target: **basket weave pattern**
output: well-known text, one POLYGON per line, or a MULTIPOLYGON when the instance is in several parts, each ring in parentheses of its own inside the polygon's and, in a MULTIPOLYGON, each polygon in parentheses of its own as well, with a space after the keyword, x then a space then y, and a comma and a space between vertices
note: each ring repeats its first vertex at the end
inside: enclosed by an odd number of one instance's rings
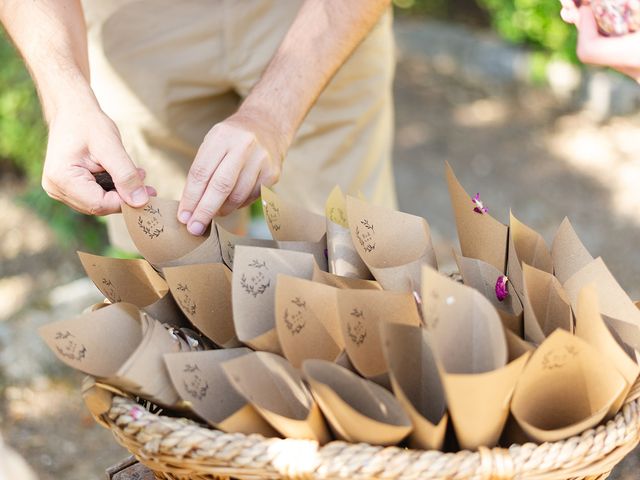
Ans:
POLYGON ((578 436, 554 443, 514 445, 507 449, 482 447, 478 452, 464 451, 453 453, 413 450, 394 447, 383 447, 334 441, 320 448, 314 441, 272 438, 268 439, 258 435, 229 434, 207 428, 187 419, 173 418, 142 411, 133 400, 114 394, 110 409, 99 417, 100 423, 110 428, 117 440, 153 471, 158 479, 184 480, 189 479, 204 480, 232 478, 249 480, 258 479, 421 479, 486 480, 526 479, 537 480, 583 479, 588 480, 605 479, 613 467, 638 444, 640 437, 640 381, 632 390, 622 411, 613 419, 578 436))

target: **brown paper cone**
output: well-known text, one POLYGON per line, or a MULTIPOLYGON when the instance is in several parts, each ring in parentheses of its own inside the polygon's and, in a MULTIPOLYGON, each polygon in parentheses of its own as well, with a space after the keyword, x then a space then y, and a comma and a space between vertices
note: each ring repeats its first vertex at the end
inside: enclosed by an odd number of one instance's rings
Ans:
POLYGON ((274 240, 283 241, 291 241, 318 242, 326 233, 326 221, 323 216, 315 214, 300 207, 293 203, 285 201, 268 188, 263 185, 261 188, 261 193, 264 216, 270 231, 274 240))
POLYGON ((388 367, 394 394, 411 419, 413 427, 409 442, 414 449, 439 450, 443 447, 448 420, 444 390, 433 351, 428 342, 427 334, 421 327, 390 323, 381 325, 381 334, 383 338, 383 348, 388 367))
POLYGON ((556 234, 552 245, 551 252, 555 275, 562 285, 572 277, 572 276, 588 264, 594 260, 578 237, 569 220, 565 217, 556 234))
POLYGON ((346 201, 340 187, 336 186, 329 195, 325 207, 326 215, 327 241, 329 268, 330 272, 341 276, 366 279, 372 278, 371 272, 361 258, 356 250, 352 240, 347 218, 346 201))
POLYGON ((229 381, 234 387, 263 417, 271 425, 285 437, 315 440, 322 444, 330 441, 330 435, 319 409, 297 371, 282 357, 266 352, 254 352, 223 363, 222 367, 229 381))
POLYGON ((394 445, 408 435, 412 428, 410 420, 400 404, 391 393, 382 387, 355 374, 333 363, 322 360, 306 360, 303 365, 303 373, 310 385, 313 395, 337 437, 352 443, 363 442, 373 445, 394 445))
POLYGON ((234 272, 232 282, 232 301, 235 330, 239 340, 255 349, 280 353, 281 351, 275 328, 275 296, 277 275, 280 273, 301 278, 312 279, 314 264, 313 256, 309 254, 284 250, 244 246, 239 245, 235 249, 234 272))
POLYGON ((420 269, 423 264, 438 267, 431 239, 430 229, 425 219, 412 215, 368 204, 353 197, 347 197, 347 214, 353 243, 358 253, 376 279, 385 290, 408 292, 419 291, 420 269))
POLYGON ((498 270, 504 272, 506 268, 507 250, 508 227, 495 219, 488 213, 481 214, 474 211, 474 204, 471 197, 464 189, 457 179, 451 167, 447 162, 446 167, 447 181, 463 257, 478 259, 493 266, 498 270))
POLYGON ((524 294, 523 265, 526 264, 551 274, 553 271, 553 264, 550 251, 541 235, 520 221, 510 212, 509 244, 508 251, 508 266, 507 271, 509 280, 521 299, 522 299, 524 294))
POLYGON ((377 281, 371 280, 366 280, 358 278, 339 276, 322 270, 316 266, 314 269, 312 280, 319 283, 341 289, 356 289, 379 290, 383 289, 377 281))
POLYGON ((598 295, 600 312, 604 316, 607 323, 611 326, 624 342, 640 351, 640 312, 610 272, 600 256, 577 272, 563 285, 574 307, 577 303, 579 293, 586 285, 593 284, 598 295))
POLYGON ((224 362, 247 354, 252 351, 244 347, 232 349, 168 354, 164 357, 171 380, 182 401, 186 403, 192 411, 212 426, 225 432, 251 434, 255 433, 270 437, 279 435, 234 388, 229 382, 222 368, 224 362))
POLYGON ((421 322, 414 297, 409 293, 367 290, 338 290, 338 310, 341 329, 348 357, 358 372, 365 377, 385 386, 389 385, 388 368, 383 355, 379 326, 383 323, 398 323, 419 326, 421 322))
POLYGON ((306 280, 284 275, 277 275, 275 308, 276 314, 276 329, 280 345, 285 356, 295 368, 300 368, 304 359, 324 359, 335 363, 344 352, 344 344, 338 318, 337 297, 336 288, 306 280))
POLYGON ((609 413, 614 415, 620 409, 628 393, 640 374, 640 368, 637 364, 633 350, 619 341, 608 328, 599 312, 598 294, 594 286, 590 285, 581 290, 578 297, 576 313, 576 335, 587 342, 613 363, 626 382, 626 387, 612 407, 609 413))
POLYGON ((422 286, 423 315, 437 358, 437 362, 443 382, 452 422, 461 448, 473 449, 482 446, 490 447, 497 444, 508 416, 508 405, 516 382, 528 358, 528 352, 507 365, 508 353, 504 330, 497 312, 485 297, 476 290, 453 281, 430 268, 424 266, 422 286))
POLYGON ((213 264, 191 265, 165 268, 164 272, 173 296, 185 315, 202 333, 219 346, 230 348, 240 346, 240 342, 237 338, 233 321, 231 295, 231 272, 222 262, 213 264))
POLYGON ((524 305, 524 327, 525 339, 536 344, 541 344, 545 338, 559 327, 571 333, 573 332, 573 319, 570 300, 558 280, 551 274, 525 264, 523 273, 524 291, 523 301, 524 305))
POLYGON ((576 435, 600 423, 605 417, 625 387, 625 381, 609 360, 583 340, 559 328, 545 340, 533 354, 519 380, 513 397, 511 410, 518 423, 530 439, 539 442, 553 442, 576 435))

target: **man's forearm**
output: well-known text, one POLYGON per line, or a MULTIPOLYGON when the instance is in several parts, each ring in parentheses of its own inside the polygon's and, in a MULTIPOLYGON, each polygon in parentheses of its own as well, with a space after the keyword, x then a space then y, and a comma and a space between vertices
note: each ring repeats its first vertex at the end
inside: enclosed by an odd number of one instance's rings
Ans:
POLYGON ((0 0, 0 19, 24 58, 31 72, 39 92, 47 120, 51 118, 61 105, 81 95, 92 96, 89 85, 89 69, 87 53, 87 40, 82 8, 79 0, 0 0))
POLYGON ((389 5, 391 0, 306 0, 281 44, 261 78, 250 93, 239 110, 250 114, 254 110, 268 113, 276 129, 291 138, 283 139, 288 144, 311 107, 329 81, 375 24, 389 5))

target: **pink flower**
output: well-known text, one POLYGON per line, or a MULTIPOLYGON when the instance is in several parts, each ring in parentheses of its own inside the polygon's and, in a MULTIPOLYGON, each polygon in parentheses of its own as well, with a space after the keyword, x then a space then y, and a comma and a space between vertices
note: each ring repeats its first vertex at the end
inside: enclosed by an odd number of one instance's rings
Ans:
POLYGON ((135 406, 130 409, 129 414, 134 420, 138 420, 142 415, 143 413, 143 411, 140 407, 136 406, 135 406))
POLYGON ((508 276, 502 275, 498 277, 495 287, 495 291, 497 299, 501 302, 505 300, 509 294, 507 283, 508 281, 508 276))
POLYGON ((472 196, 472 201, 475 206, 473 210, 477 213, 481 214, 488 213, 488 208, 484 207, 483 203, 480 199, 480 195, 478 192, 473 198, 472 196))

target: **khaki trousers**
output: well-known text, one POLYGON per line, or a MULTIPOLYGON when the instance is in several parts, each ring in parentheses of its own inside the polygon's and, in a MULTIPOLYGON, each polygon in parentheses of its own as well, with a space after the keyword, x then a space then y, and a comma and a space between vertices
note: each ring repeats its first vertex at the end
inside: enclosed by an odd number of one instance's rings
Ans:
MULTIPOLYGON (((156 187, 160 196, 179 199, 189 167, 203 138, 211 127, 233 113, 259 78, 289 28, 303 0, 83 0, 87 20, 92 86, 103 110, 118 124, 126 148, 133 160, 147 170, 147 183, 156 187)), ((282 196, 316 212, 323 212, 325 199, 337 183, 347 194, 361 192, 374 203, 395 207, 396 199, 391 160, 393 125, 392 85, 394 70, 394 50, 391 15, 388 11, 337 73, 320 97, 300 128, 284 161, 281 179, 274 189, 282 196)), ((120 216, 108 218, 112 242, 121 247, 131 247, 120 216)))

